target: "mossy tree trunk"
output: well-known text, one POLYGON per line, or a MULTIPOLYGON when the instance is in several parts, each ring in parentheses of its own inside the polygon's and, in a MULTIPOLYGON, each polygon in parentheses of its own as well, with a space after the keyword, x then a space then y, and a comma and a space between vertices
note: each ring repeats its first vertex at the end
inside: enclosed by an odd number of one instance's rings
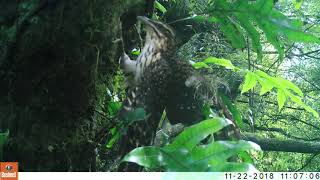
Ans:
POLYGON ((104 82, 100 79, 108 80, 113 77, 117 68, 117 61, 122 51, 122 47, 119 41, 121 34, 121 16, 124 20, 126 14, 138 14, 143 15, 146 11, 148 3, 142 1, 116 0, 72 0, 64 1, 60 0, 34 1, 22 1, 16 6, 20 8, 16 12, 15 16, 20 17, 19 22, 11 25, 2 26, 9 30, 16 30, 1 41, 1 51, 6 54, 0 61, 0 127, 2 131, 9 129, 10 133, 9 143, 5 146, 4 161, 18 161, 21 169, 25 171, 95 171, 96 159, 95 149, 97 145, 95 138, 97 132, 101 129, 102 119, 95 116, 95 107, 97 99, 96 85, 104 82), (26 8, 21 3, 31 5, 26 8))

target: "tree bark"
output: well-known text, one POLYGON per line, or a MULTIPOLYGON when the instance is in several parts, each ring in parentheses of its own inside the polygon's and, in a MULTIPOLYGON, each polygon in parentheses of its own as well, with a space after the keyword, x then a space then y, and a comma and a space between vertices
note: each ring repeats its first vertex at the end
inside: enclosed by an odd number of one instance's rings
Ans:
POLYGON ((290 139, 285 140, 273 138, 265 138, 259 137, 256 135, 250 133, 246 133, 243 137, 243 139, 257 143, 261 148, 264 151, 278 151, 285 152, 306 153, 313 153, 317 154, 320 153, 320 142, 313 142, 300 140, 290 139))
POLYGON ((126 19, 126 14, 134 15, 138 14, 142 15, 146 13, 146 1, 112 0, 70 0, 66 1, 56 0, 46 0, 42 1, 14 1, 18 3, 28 3, 30 9, 14 11, 15 15, 9 17, 18 17, 11 27, 8 22, 3 27, 13 32, 12 37, 1 38, 0 47, 0 52, 4 52, 5 56, 0 56, 0 131, 10 130, 10 138, 4 150, 4 161, 19 161, 19 168, 23 171, 95 171, 96 161, 95 148, 96 150, 95 134, 101 129, 101 125, 109 123, 96 115, 94 110, 96 106, 98 94, 96 86, 103 84, 112 79, 118 67, 117 60, 122 52, 121 35, 121 19, 126 19))

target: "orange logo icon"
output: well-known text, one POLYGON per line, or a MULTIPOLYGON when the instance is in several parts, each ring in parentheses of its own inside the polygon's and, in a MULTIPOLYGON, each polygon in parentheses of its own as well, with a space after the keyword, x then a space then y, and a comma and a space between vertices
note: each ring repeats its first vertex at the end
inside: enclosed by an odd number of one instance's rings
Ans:
POLYGON ((18 162, 0 162, 0 180, 18 180, 18 162))

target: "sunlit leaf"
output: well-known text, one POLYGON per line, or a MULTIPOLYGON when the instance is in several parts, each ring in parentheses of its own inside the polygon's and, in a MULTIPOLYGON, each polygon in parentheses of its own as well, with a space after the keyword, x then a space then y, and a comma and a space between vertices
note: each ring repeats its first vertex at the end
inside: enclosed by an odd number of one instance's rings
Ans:
POLYGON ((205 59, 203 62, 207 64, 213 64, 223 66, 229 69, 234 69, 235 67, 231 62, 230 60, 218 58, 212 57, 208 57, 210 58, 205 59))
POLYGON ((254 160, 253 159, 247 151, 243 151, 239 153, 239 156, 243 162, 249 163, 252 164, 254 163, 254 160))
POLYGON ((267 79, 259 77, 258 79, 260 86, 261 84, 260 96, 264 95, 265 93, 270 92, 273 88, 274 87, 272 83, 267 79))
POLYGON ((192 65, 195 69, 206 68, 210 68, 206 63, 202 62, 199 62, 195 63, 192 65))
POLYGON ((156 168, 164 165, 164 158, 162 153, 159 147, 155 147, 151 146, 149 147, 140 147, 133 150, 126 155, 123 159, 123 161, 130 162, 132 162, 148 168, 156 168))
POLYGON ((280 89, 279 89, 277 93, 277 98, 279 109, 280 111, 284 105, 287 98, 286 99, 286 95, 284 91, 280 89))
POLYGON ((173 140, 172 144, 171 144, 164 148, 169 151, 173 151, 183 147, 184 148, 190 151, 194 147, 202 140, 209 135, 218 131, 224 127, 233 123, 228 120, 223 118, 216 117, 211 119, 205 120, 199 123, 194 125, 187 128, 173 140))
POLYGON ((255 74, 253 72, 249 71, 248 71, 245 77, 245 78, 244 82, 242 86, 242 90, 241 93, 244 93, 250 90, 255 86, 257 82, 257 78, 255 74))
POLYGON ((292 82, 282 78, 277 78, 278 82, 279 80, 281 84, 283 84, 284 87, 293 91, 298 94, 298 95, 302 97, 303 95, 303 93, 299 87, 298 87, 293 83, 292 82))

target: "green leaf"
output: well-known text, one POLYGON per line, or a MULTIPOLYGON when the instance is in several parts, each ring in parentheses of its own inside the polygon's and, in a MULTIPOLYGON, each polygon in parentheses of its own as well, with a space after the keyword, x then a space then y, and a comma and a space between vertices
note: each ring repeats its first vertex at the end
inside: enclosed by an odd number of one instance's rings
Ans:
POLYGON ((228 159, 244 151, 258 150, 262 150, 261 149, 258 144, 252 143, 254 142, 239 140, 241 141, 221 141, 213 142, 208 145, 203 145, 195 148, 188 156, 189 161, 188 162, 191 166, 195 164, 197 164, 199 168, 200 166, 201 168, 201 164, 203 169, 200 171, 216 171, 213 169, 217 169, 221 168, 222 164, 227 163, 228 159))
POLYGON ((305 105, 304 104, 300 97, 292 94, 293 93, 287 93, 288 97, 290 97, 291 100, 297 104, 301 106, 305 105))
POLYGON ((218 131, 224 127, 233 123, 229 120, 222 118, 216 117, 211 119, 205 120, 199 123, 194 125, 187 128, 173 140, 172 144, 169 145, 165 147, 165 150, 170 151, 174 151, 182 147, 190 151, 191 149, 195 147, 198 143, 209 135, 218 131))
POLYGON ((241 129, 244 129, 244 126, 243 121, 241 115, 236 106, 232 103, 228 97, 221 93, 219 93, 219 95, 221 98, 223 102, 231 113, 237 126, 241 129))
MULTIPOLYGON (((123 161, 129 162, 133 162, 145 167, 153 169, 158 168, 165 167, 166 171, 183 172, 193 171, 202 172, 215 169, 218 169, 222 167, 222 164, 226 163, 229 158, 241 152, 255 150, 261 150, 259 146, 253 142, 240 140, 235 142, 229 141, 219 141, 197 147, 191 152, 183 148, 178 149, 175 151, 168 151, 164 148, 154 147, 141 147, 135 149, 129 153, 124 157, 123 161)), ((230 169, 230 170, 235 170, 239 168, 230 169)), ((239 162, 237 165, 241 165, 239 162)))
POLYGON ((238 154, 239 152, 246 151, 256 150, 260 151, 261 150, 260 146, 253 142, 241 140, 239 141, 219 141, 213 142, 208 145, 199 146, 192 151, 189 158, 190 158, 194 161, 200 161, 206 159, 210 159, 210 162, 214 164, 214 163, 226 161, 231 157, 238 154))
POLYGON ((250 90, 255 86, 257 82, 257 78, 255 74, 253 72, 249 71, 248 71, 245 77, 245 80, 242 86, 242 90, 241 92, 242 94, 250 90))
POLYGON ((230 60, 218 58, 213 57, 209 57, 203 61, 204 63, 209 64, 214 64, 218 65, 223 66, 229 69, 234 69, 235 67, 231 62, 230 60))
POLYGON ((268 81, 268 79, 263 78, 259 77, 258 80, 261 86, 260 95, 261 96, 268 92, 272 92, 270 91, 272 90, 274 86, 273 86, 272 82, 268 81))
POLYGON ((196 62, 198 63, 194 63, 193 66, 195 69, 206 68, 210 68, 206 63, 202 62, 196 62))
POLYGON ((248 163, 253 164, 254 162, 252 158, 249 154, 248 152, 244 151, 243 151, 239 153, 239 157, 243 160, 241 161, 248 163))
POLYGON ((160 149, 161 148, 157 147, 150 146, 148 147, 140 147, 135 149, 130 152, 124 157, 122 161, 131 162, 138 164, 138 165, 153 169, 164 165, 165 162, 163 161, 165 160, 163 154, 160 149))
POLYGON ((165 13, 167 12, 167 9, 161 4, 157 1, 155 1, 154 4, 155 8, 157 9, 164 14, 165 13))
POLYGON ((284 105, 284 104, 286 100, 286 95, 284 91, 280 89, 278 89, 277 95, 277 99, 279 108, 279 112, 281 110, 284 105))
POLYGON ((298 94, 298 95, 302 97, 304 96, 303 93, 299 87, 298 87, 293 83, 292 82, 282 78, 277 78, 277 81, 281 82, 279 83, 281 84, 287 89, 289 89, 293 91, 298 94))

